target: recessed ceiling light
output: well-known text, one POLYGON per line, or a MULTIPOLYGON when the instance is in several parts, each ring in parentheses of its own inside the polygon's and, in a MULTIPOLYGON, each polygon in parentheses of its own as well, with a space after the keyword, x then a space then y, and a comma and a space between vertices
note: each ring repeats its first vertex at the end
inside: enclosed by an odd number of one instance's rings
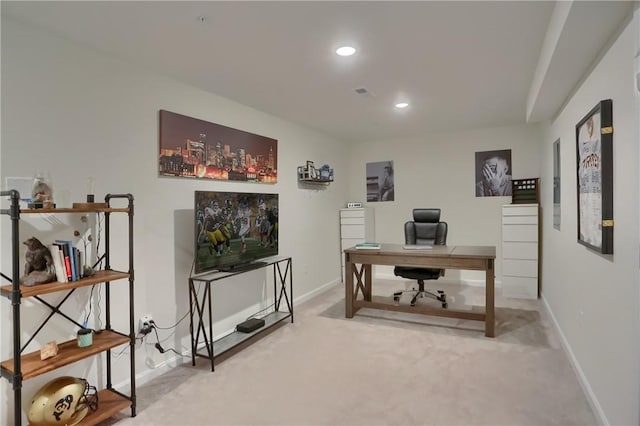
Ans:
POLYGON ((406 108, 410 105, 406 102, 400 102, 395 104, 395 107, 401 109, 406 108))
POLYGON ((350 46, 342 46, 336 50, 336 53, 341 56, 349 56, 353 55, 356 51, 356 49, 350 46))

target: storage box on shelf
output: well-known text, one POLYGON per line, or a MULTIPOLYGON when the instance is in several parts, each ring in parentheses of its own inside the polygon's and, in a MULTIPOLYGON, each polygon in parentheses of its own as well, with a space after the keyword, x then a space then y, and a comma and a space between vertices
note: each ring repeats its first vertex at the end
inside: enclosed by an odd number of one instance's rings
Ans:
POLYGON ((14 403, 14 424, 18 426, 22 424, 22 382, 90 357, 104 353, 110 358, 112 348, 130 344, 130 394, 126 395, 112 388, 111 363, 107 361, 105 370, 107 388, 98 391, 98 408, 94 411, 90 411, 80 424, 85 425, 94 425, 129 407, 133 417, 136 413, 135 394, 135 340, 133 302, 133 196, 129 194, 114 195, 110 194, 105 197, 105 204, 85 205, 78 208, 46 208, 21 210, 19 205, 20 197, 16 190, 0 192, 0 196, 10 198, 10 207, 0 213, 11 218, 11 276, 1 275, 11 283, 0 287, 0 295, 9 299, 11 303, 13 335, 13 358, 0 362, 0 375, 13 383, 14 403), (21 217, 35 214, 75 214, 98 213, 104 214, 106 248, 104 255, 105 269, 97 272, 91 276, 65 283, 55 282, 30 286, 20 285, 19 230, 21 217), (95 334, 92 345, 79 348, 76 339, 58 343, 58 353, 53 357, 41 360, 39 351, 24 353, 29 343, 44 327, 54 314, 60 315, 77 326, 82 327, 59 309, 66 299, 54 308, 40 298, 41 295, 66 291, 70 294, 75 289, 101 283, 105 284, 104 306, 102 308, 105 312, 104 330, 95 334), (126 271, 118 271, 111 268, 110 242, 110 216, 114 213, 124 213, 128 215, 128 263, 126 271), (112 329, 111 322, 110 282, 122 282, 128 279, 129 289, 129 330, 119 331, 112 329), (24 298, 32 298, 48 306, 52 313, 31 336, 23 348, 20 309, 24 298), (128 207, 110 207, 113 199, 128 199, 128 207))

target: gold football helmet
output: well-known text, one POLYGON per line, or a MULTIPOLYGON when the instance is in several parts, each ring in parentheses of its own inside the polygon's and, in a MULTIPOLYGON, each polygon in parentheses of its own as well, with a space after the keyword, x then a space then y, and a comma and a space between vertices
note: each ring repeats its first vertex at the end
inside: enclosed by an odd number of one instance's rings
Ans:
POLYGON ((86 379, 63 376, 46 383, 34 396, 27 415, 30 426, 54 426, 58 425, 71 426, 76 425, 88 414, 89 410, 95 411, 98 405, 98 397, 95 386, 90 386, 86 379))

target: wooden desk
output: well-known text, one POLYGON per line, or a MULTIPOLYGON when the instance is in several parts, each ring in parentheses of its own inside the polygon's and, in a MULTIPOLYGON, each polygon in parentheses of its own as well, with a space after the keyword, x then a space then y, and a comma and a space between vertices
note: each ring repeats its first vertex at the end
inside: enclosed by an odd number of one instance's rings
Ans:
POLYGON ((346 278, 345 283, 345 317, 352 318, 359 308, 370 308, 473 320, 485 321, 485 336, 490 337, 495 337, 494 277, 495 246, 440 246, 436 245, 430 250, 405 250, 401 244, 381 244, 381 248, 377 250, 365 250, 352 248, 344 250, 346 278), (484 312, 472 311, 463 311, 425 306, 415 306, 392 304, 384 298, 372 297, 372 264, 384 265, 411 266, 469 270, 484 270, 486 274, 486 299, 484 312), (362 299, 358 299, 358 292, 362 292, 362 299), (356 280, 354 289, 354 276, 356 280))

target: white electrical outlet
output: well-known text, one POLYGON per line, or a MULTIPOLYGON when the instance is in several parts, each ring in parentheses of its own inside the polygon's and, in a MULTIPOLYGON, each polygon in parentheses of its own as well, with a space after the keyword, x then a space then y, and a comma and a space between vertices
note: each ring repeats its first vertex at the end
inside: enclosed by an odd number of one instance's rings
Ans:
POLYGON ((150 326, 150 324, 152 320, 152 315, 148 314, 143 316, 139 319, 139 323, 138 332, 142 334, 142 330, 143 330, 150 326))

